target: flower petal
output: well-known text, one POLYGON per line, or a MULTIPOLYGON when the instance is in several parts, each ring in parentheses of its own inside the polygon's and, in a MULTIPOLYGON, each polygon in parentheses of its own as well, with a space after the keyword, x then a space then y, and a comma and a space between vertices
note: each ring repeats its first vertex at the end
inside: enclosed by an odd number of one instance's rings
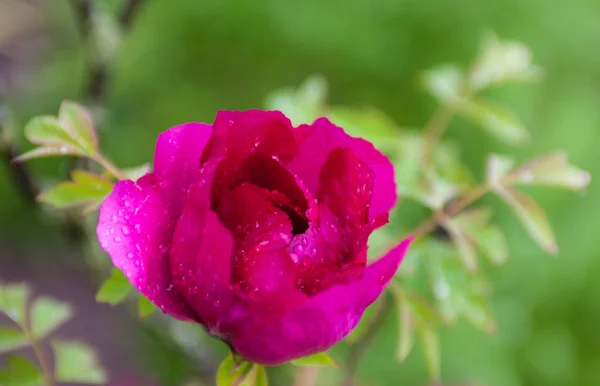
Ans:
POLYGON ((231 343, 237 353, 252 362, 269 365, 277 365, 298 358, 325 351, 348 335, 358 323, 365 309, 377 299, 396 271, 412 240, 409 238, 390 251, 382 258, 365 269, 363 278, 346 285, 337 285, 311 298, 298 308, 288 313, 282 318, 272 323, 254 326, 236 334, 231 343))
POLYGON ((170 274, 168 258, 172 237, 172 224, 165 206, 155 185, 155 178, 151 173, 139 179, 138 184, 131 181, 118 182, 110 195, 106 198, 101 207, 97 235, 103 249, 108 253, 116 267, 122 270, 136 288, 166 313, 183 320, 197 320, 196 314, 187 305, 180 294, 173 287, 170 274))
POLYGON ((373 195, 368 219, 373 220, 381 214, 388 212, 395 204, 397 197, 393 166, 387 157, 378 150, 369 142, 363 139, 352 137, 344 132, 342 128, 336 126, 325 118, 320 118, 311 125, 302 125, 296 129, 299 144, 297 155, 288 165, 291 171, 297 175, 315 196, 319 190, 319 175, 318 171, 322 168, 331 152, 339 147, 352 149, 353 153, 367 163, 376 176, 373 191, 373 195))
POLYGON ((172 219, 176 219, 180 214, 184 204, 188 189, 195 179, 200 165, 200 161, 203 150, 209 139, 212 131, 212 125, 193 122, 176 126, 160 134, 156 144, 154 170, 163 201, 170 214, 172 219))

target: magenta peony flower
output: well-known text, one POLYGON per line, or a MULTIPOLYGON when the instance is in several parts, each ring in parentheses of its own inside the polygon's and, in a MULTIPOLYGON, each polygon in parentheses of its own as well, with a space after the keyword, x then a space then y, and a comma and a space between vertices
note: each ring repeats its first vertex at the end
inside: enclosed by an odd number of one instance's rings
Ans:
POLYGON ((370 304, 375 301, 396 271, 410 243, 407 239, 374 264, 367 266, 367 239, 373 230, 387 223, 389 212, 396 200, 393 166, 386 157, 365 140, 351 137, 326 119, 294 128, 282 113, 274 111, 248 111, 244 112, 219 112, 213 125, 191 122, 173 128, 158 136, 153 171, 135 182, 120 181, 102 205, 97 233, 102 246, 135 287, 165 312, 179 319, 201 323, 211 335, 221 339, 247 360, 262 364, 273 365, 326 350, 349 334, 370 304))

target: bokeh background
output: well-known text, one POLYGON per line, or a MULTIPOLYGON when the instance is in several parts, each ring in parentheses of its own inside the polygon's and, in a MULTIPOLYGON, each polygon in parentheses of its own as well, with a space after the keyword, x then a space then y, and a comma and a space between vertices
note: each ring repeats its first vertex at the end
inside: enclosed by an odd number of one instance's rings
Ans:
MULTIPOLYGON (((511 152, 521 161, 557 149, 567 150, 573 163, 597 175, 600 171, 600 2, 587 0, 417 0, 307 0, 300 2, 281 0, 246 1, 240 0, 154 0, 143 2, 107 68, 99 129, 103 149, 117 165, 132 166, 150 161, 157 133, 184 121, 213 121, 216 110, 262 108, 270 90, 299 85, 309 74, 320 73, 330 82, 330 100, 336 104, 377 106, 402 126, 421 128, 435 110, 435 102, 420 90, 417 80, 420 70, 448 61, 467 65, 476 53, 482 33, 491 28, 501 37, 526 42, 546 75, 541 83, 499 87, 490 94, 513 109, 533 134, 532 144, 515 150, 495 142, 465 120, 453 119, 447 135, 461 145, 465 162, 481 178, 488 152, 511 152)), ((600 187, 593 182, 585 195, 537 189, 531 192, 546 210, 561 248, 558 258, 549 258, 527 237, 515 218, 496 199, 485 200, 498 209, 496 220, 506 230, 512 252, 511 260, 502 268, 488 270, 495 287, 492 301, 499 328, 491 337, 462 322, 442 330, 443 378, 449 384, 472 384, 496 386, 600 386, 600 244, 600 187)), ((88 340, 97 348, 116 385, 180 385, 194 374, 211 374, 224 349, 199 337, 193 355, 183 354, 160 327, 143 327, 121 306, 96 305, 94 295, 106 271, 91 271, 82 252, 71 244, 82 236, 68 230, 47 209, 31 204, 17 185, 5 160, 0 166, 0 279, 30 281, 36 290, 75 304, 77 315, 60 333, 88 340)), ((40 1, 0 0, 0 82, 4 84, 0 107, 9 108, 16 122, 15 140, 26 147, 19 128, 33 115, 55 114, 62 99, 89 100, 90 69, 87 46, 78 25, 74 3, 63 0, 40 1)), ((397 320, 392 316, 374 342, 358 372, 363 385, 427 385, 427 371, 418 347, 403 365, 394 360, 397 320)), ((69 161, 45 160, 28 163, 38 183, 46 184, 66 177, 69 161)), ((292 384, 287 374, 274 372, 273 384, 292 384)), ((98 2, 117 11, 119 0, 98 2)), ((413 212, 408 208, 405 221, 414 223, 413 212)), ((331 384, 326 373, 321 384, 331 384)))

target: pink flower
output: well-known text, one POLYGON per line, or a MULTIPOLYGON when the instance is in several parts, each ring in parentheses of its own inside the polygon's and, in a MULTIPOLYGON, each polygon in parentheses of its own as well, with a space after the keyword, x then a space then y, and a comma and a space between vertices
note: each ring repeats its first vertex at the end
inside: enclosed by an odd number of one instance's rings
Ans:
POLYGON ((136 288, 165 312, 179 319, 202 323, 211 335, 221 338, 248 361, 273 365, 326 350, 349 334, 370 304, 375 301, 396 271, 410 243, 409 238, 372 265, 366 266, 367 239, 374 229, 387 223, 388 215, 396 200, 393 166, 386 157, 365 140, 351 137, 326 119, 294 128, 282 113, 275 111, 224 112, 218 113, 214 124, 189 123, 174 127, 158 136, 153 171, 136 181, 120 181, 102 205, 97 233, 101 245, 136 288))

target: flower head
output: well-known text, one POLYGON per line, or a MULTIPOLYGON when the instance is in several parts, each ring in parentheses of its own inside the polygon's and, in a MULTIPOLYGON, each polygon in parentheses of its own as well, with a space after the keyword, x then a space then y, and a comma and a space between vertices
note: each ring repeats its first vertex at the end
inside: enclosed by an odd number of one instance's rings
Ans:
POLYGON ((201 323, 213 335, 225 341, 240 355, 257 363, 273 365, 326 350, 349 334, 370 304, 375 301, 397 269, 411 240, 406 240, 375 263, 367 266, 367 240, 373 230, 387 223, 388 215, 396 200, 393 166, 386 157, 365 140, 352 137, 324 118, 295 128, 282 113, 274 111, 248 111, 244 112, 219 112, 213 125, 189 123, 172 128, 158 136, 153 171, 136 181, 120 181, 102 205, 97 233, 102 246, 135 287, 165 312, 179 319, 201 323))

